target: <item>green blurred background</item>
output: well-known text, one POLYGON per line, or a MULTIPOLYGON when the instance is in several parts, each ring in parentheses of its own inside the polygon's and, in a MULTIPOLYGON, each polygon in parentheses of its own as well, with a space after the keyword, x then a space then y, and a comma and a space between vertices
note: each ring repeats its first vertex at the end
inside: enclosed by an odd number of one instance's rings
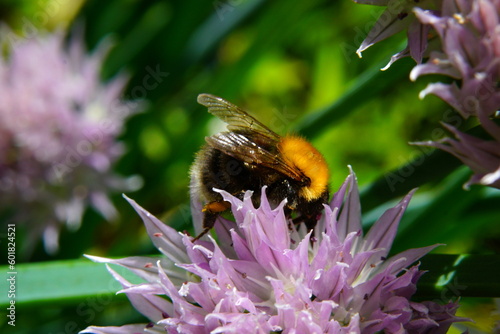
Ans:
MULTIPOLYGON (((83 27, 87 48, 91 51, 105 40, 114 43, 103 68, 103 81, 125 72, 131 78, 124 96, 132 100, 145 100, 145 111, 129 119, 121 139, 127 147, 127 152, 115 167, 121 175, 139 175, 145 180, 142 189, 128 195, 149 211, 180 230, 190 229, 188 194, 188 171, 194 155, 204 142, 204 137, 222 126, 195 101, 198 93, 211 93, 222 97, 246 109, 279 133, 296 132, 306 135, 325 156, 332 170, 331 189, 336 190, 348 174, 347 164, 353 167, 362 190, 362 202, 367 226, 405 192, 416 186, 420 187, 404 219, 393 251, 437 243, 449 244, 437 250, 441 253, 498 253, 500 236, 498 202, 500 195, 496 190, 477 187, 465 192, 461 187, 471 173, 465 168, 457 168, 457 161, 443 154, 436 157, 429 149, 411 146, 407 142, 441 138, 445 133, 438 122, 451 120, 453 115, 448 106, 432 95, 420 101, 417 94, 429 82, 443 79, 431 76, 412 82, 407 77, 414 63, 407 59, 398 62, 385 72, 379 72, 393 54, 404 47, 404 33, 371 47, 360 60, 354 52, 384 8, 357 5, 350 1, 303 0, 292 2, 284 0, 170 1, 111 0, 107 1, 29 0, 4 1, 0 2, 0 19, 16 31, 68 29, 69 34, 83 27), (161 73, 154 84, 144 81, 151 71, 161 73), (327 115, 319 124, 310 121, 323 112, 327 115), (408 169, 394 170, 409 163, 408 169), (386 186, 395 180, 395 189, 386 186)), ((156 254, 139 218, 117 193, 113 200, 121 214, 118 223, 110 224, 92 210, 87 210, 82 226, 77 232, 62 231, 60 252, 55 256, 46 255, 41 244, 24 262, 34 262, 81 258, 83 253, 109 257, 156 254)), ((144 321, 122 296, 109 301, 97 301, 92 314, 85 311, 91 300, 73 300, 47 305, 26 305, 19 308, 15 333, 73 333, 90 325, 117 325, 144 321)), ((493 314, 493 301, 470 298, 463 309, 482 326, 490 326, 491 320, 476 320, 480 314, 493 314)), ((12 332, 1 320, 2 328, 12 332)))

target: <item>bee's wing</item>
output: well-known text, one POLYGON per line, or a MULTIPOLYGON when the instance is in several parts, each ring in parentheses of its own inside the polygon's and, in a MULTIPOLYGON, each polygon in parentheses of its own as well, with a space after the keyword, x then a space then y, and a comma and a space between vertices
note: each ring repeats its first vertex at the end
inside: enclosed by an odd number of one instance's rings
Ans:
POLYGON ((240 133, 248 133, 257 132, 262 135, 263 135, 277 143, 281 137, 237 106, 219 97, 209 94, 200 94, 197 99, 198 103, 207 107, 209 112, 222 120, 228 124, 228 130, 240 133))
MULTIPOLYGON (((262 140, 247 137, 243 134, 232 132, 222 132, 206 138, 207 143, 214 148, 219 150, 226 154, 246 163, 252 165, 270 168, 286 176, 298 181, 303 180, 304 176, 302 172, 294 166, 287 163, 279 154, 272 152, 268 149, 256 143, 262 140)), ((253 135, 259 137, 259 133, 253 135)))

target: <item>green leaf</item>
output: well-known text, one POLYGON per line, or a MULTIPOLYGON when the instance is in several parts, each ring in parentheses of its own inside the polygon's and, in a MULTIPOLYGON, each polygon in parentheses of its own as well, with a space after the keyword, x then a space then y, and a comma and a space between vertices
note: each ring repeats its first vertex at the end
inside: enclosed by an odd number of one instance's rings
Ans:
POLYGON ((441 183, 441 187, 436 191, 429 192, 424 195, 423 204, 413 210, 409 210, 408 214, 403 217, 400 229, 391 250, 397 252, 408 248, 417 247, 429 244, 440 243, 444 243, 449 244, 466 236, 477 235, 477 231, 484 228, 488 221, 481 223, 477 222, 473 224, 465 225, 462 220, 469 215, 471 210, 477 202, 484 198, 484 187, 473 187, 468 191, 462 190, 462 185, 467 179, 470 173, 468 169, 464 168, 460 168, 441 183), (460 228, 456 227, 460 224, 460 228))
POLYGON ((406 78, 407 80, 411 69, 415 64, 412 60, 402 59, 394 64, 386 71, 379 70, 386 64, 380 64, 369 69, 358 78, 353 86, 337 100, 328 106, 320 110, 312 112, 304 117, 295 127, 295 131, 299 132, 308 138, 313 138, 330 128, 359 107, 375 97, 384 95, 389 93, 397 83, 406 78))
POLYGON ((109 77, 113 75, 140 53, 143 48, 152 40, 155 35, 159 34, 167 21, 166 16, 170 15, 168 8, 164 3, 157 3, 149 8, 140 18, 136 18, 137 22, 130 30, 126 37, 112 49, 106 60, 106 66, 103 75, 105 77, 109 77))
POLYGON ((459 297, 500 297, 500 255, 459 255, 431 254, 424 257, 421 261, 420 269, 429 271, 419 280, 416 297, 423 299, 437 299, 442 302, 445 303, 452 299, 459 297))
MULTIPOLYGON (((441 150, 427 148, 427 151, 403 165, 383 175, 372 183, 371 185, 360 192, 361 200, 363 204, 363 211, 368 211, 392 199, 403 196, 414 188, 419 187, 425 184, 439 181, 449 175, 459 167, 463 165, 461 161, 449 153, 441 150)), ((490 137, 486 132, 482 126, 478 125, 464 132, 477 138, 487 139, 490 137)), ((470 176, 472 173, 469 169, 466 175, 470 176)), ((496 124, 500 124, 500 120, 495 120, 496 124)))
MULTIPOLYGON (((2 281, 2 285, 0 297, 0 305, 8 305, 11 300, 15 300, 16 305, 32 303, 78 300, 88 296, 114 295, 121 289, 121 285, 109 274, 105 265, 93 262, 87 259, 78 259, 78 260, 46 262, 23 264, 18 264, 13 271, 7 266, 0 267, 0 272, 4 273, 5 277, 2 281), (9 297, 9 290, 16 295, 9 297)), ((138 283, 138 278, 129 271, 120 267, 114 266, 114 269, 130 281, 138 283)))
POLYGON ((262 0, 254 0, 246 1, 236 5, 229 2, 217 1, 213 2, 215 12, 202 24, 200 24, 198 29, 194 32, 190 39, 186 48, 185 58, 194 63, 199 61, 211 50, 215 47, 220 40, 232 31, 245 19, 255 11, 258 7, 264 3, 262 0))
POLYGON ((368 211, 392 199, 403 196, 413 189, 430 182, 438 181, 450 174, 461 165, 460 161, 449 153, 436 149, 427 154, 423 154, 409 161, 405 164, 383 175, 366 188, 362 190, 360 194, 363 205, 363 211, 368 211))

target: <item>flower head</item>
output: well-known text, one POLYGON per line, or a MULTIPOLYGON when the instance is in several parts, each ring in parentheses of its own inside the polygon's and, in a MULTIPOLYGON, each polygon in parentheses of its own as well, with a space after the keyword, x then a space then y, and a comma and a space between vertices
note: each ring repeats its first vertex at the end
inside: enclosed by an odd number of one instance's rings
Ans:
MULTIPOLYGON (((211 237, 193 243, 190 236, 174 231, 129 199, 131 204, 143 219, 152 240, 165 257, 159 258, 136 257, 114 260, 89 256, 93 261, 117 264, 130 269, 144 280, 144 284, 131 284, 108 266, 109 270, 122 285, 123 290, 137 309, 152 321, 147 325, 131 325, 120 327, 89 327, 81 333, 120 333, 145 332, 144 327, 158 332, 181 333, 375 333, 383 330, 390 334, 405 330, 409 333, 444 333, 451 323, 461 320, 454 316, 457 305, 452 302, 444 306, 431 302, 416 303, 409 299, 416 292, 416 283, 422 273, 413 263, 436 246, 408 250, 392 257, 387 257, 400 220, 412 194, 407 195, 397 206, 385 212, 365 236, 362 232, 359 197, 355 176, 351 173, 325 210, 316 228, 308 232, 303 225, 296 228, 286 217, 283 210, 286 200, 274 209, 270 207, 264 187, 259 208, 253 206, 250 192, 241 200, 221 190, 221 194, 231 205, 235 223, 219 217, 215 226, 218 242, 211 237)), ((201 224, 201 216, 194 211, 195 224, 201 224)))
POLYGON ((433 51, 425 64, 417 65, 412 71, 410 76, 412 80, 426 74, 440 74, 461 80, 460 86, 456 83, 449 84, 439 83, 432 83, 420 94, 422 98, 428 94, 433 94, 441 98, 461 113, 464 118, 481 114, 489 116, 496 112, 500 107, 500 90, 498 86, 500 75, 500 0, 487 0, 465 1, 444 0, 442 14, 438 16, 431 12, 420 9, 415 9, 415 14, 422 23, 433 27, 438 34, 442 44, 442 51, 433 51))
POLYGON ((438 16, 433 13, 419 9, 414 10, 421 23, 432 26, 441 40, 442 50, 432 52, 428 62, 415 66, 410 75, 412 81, 424 74, 441 74, 459 80, 449 84, 440 82, 430 84, 420 93, 421 99, 428 94, 433 94, 441 98, 459 112, 463 118, 477 116, 482 126, 493 140, 485 140, 468 135, 449 125, 446 126, 458 140, 447 138, 437 142, 422 142, 418 144, 436 147, 455 155, 475 173, 465 185, 466 188, 471 184, 480 184, 500 188, 500 128, 489 117, 495 114, 500 108, 500 90, 498 84, 500 77, 500 0, 451 1, 444 0, 442 14, 438 16))
POLYGON ((93 55, 87 56, 84 51, 81 39, 73 39, 67 49, 64 45, 63 33, 44 34, 28 39, 22 39, 10 31, 6 31, 0 44, 5 44, 8 53, 0 58, 0 154, 0 195, 2 199, 0 210, 11 210, 17 222, 30 223, 29 230, 32 239, 36 239, 43 233, 47 251, 57 250, 59 229, 64 223, 73 228, 78 228, 85 207, 89 204, 110 220, 117 213, 107 196, 110 190, 132 190, 134 183, 113 174, 111 166, 123 152, 123 146, 115 140, 122 130, 124 119, 137 110, 137 104, 127 104, 119 98, 125 83, 124 78, 117 78, 106 84, 100 83, 100 71, 104 53, 102 48, 93 55))

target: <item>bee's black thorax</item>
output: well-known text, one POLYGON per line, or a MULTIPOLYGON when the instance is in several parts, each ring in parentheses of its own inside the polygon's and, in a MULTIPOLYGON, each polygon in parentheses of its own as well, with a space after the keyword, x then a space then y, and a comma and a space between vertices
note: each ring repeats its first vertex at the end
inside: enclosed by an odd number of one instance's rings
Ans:
POLYGON ((213 188, 224 190, 236 196, 241 198, 245 190, 257 190, 260 186, 260 179, 255 177, 255 171, 249 168, 241 161, 207 145, 203 150, 200 151, 197 157, 198 167, 198 176, 202 193, 207 201, 218 201, 222 200, 222 196, 218 193, 214 192, 213 188))
POLYGON ((328 190, 319 198, 311 202, 299 196, 300 189, 310 181, 308 177, 305 184, 288 178, 268 168, 254 164, 247 164, 237 159, 209 146, 207 146, 198 153, 196 165, 198 166, 198 179, 200 183, 201 191, 204 196, 206 201, 223 201, 222 196, 218 193, 213 191, 213 188, 224 190, 236 197, 242 199, 245 191, 250 190, 254 192, 252 199, 257 207, 260 203, 260 198, 262 187, 267 184, 266 195, 272 205, 277 206, 283 199, 287 199, 287 209, 299 211, 304 217, 312 217, 309 219, 317 219, 318 213, 322 211, 323 205, 328 199, 328 190))

